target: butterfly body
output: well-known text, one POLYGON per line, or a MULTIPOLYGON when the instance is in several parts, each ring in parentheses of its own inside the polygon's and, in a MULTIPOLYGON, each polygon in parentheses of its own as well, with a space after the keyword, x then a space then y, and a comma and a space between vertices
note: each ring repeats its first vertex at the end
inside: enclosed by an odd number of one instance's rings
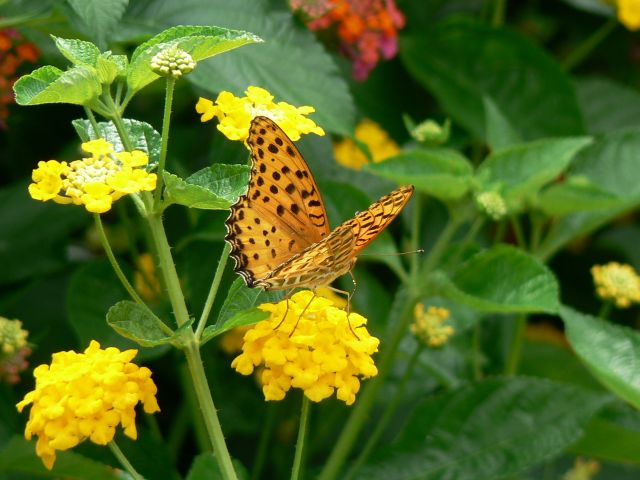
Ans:
POLYGON ((403 186, 384 196, 365 210, 331 231, 321 195, 308 166, 291 140, 273 121, 265 117, 255 117, 252 122, 247 142, 251 150, 252 166, 248 190, 231 208, 230 217, 226 220, 227 234, 224 239, 231 244, 231 255, 235 262, 235 271, 241 275, 249 287, 261 287, 267 290, 291 289, 301 287, 314 289, 329 283, 352 269, 358 253, 364 248, 398 215, 413 193, 413 186, 403 186))

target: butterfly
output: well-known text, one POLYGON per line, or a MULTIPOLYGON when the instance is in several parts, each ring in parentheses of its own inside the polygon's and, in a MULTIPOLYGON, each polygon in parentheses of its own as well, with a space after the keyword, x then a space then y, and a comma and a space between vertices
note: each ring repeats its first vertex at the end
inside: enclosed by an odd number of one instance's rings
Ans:
POLYGON ((275 122, 263 115, 252 119, 247 143, 251 151, 252 165, 248 189, 231 208, 231 212, 225 223, 227 230, 225 239, 231 246, 230 256, 235 260, 235 271, 242 276, 249 287, 261 287, 266 290, 283 290, 301 287, 314 290, 330 283, 353 268, 358 253, 377 237, 401 211, 411 197, 414 189, 412 185, 402 186, 379 199, 368 208, 331 231, 321 194, 307 164, 295 145, 275 122))

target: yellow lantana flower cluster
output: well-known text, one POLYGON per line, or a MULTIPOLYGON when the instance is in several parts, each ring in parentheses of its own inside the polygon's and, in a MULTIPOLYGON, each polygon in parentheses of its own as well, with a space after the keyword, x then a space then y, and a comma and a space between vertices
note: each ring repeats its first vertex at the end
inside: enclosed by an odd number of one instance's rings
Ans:
POLYGON ((640 0, 617 0, 617 12, 618 20, 628 29, 634 31, 640 29, 640 0))
MULTIPOLYGON (((378 163, 386 159, 399 153, 400 149, 393 139, 376 123, 368 119, 364 119, 355 129, 355 135, 356 139, 366 145, 374 163, 378 163)), ((334 154, 337 162, 344 166, 355 169, 359 169, 364 165, 370 163, 367 157, 353 140, 349 139, 345 139, 338 143, 334 147, 334 154)))
POLYGON ((70 162, 59 162, 55 160, 41 161, 32 173, 33 183, 29 185, 29 193, 33 199, 43 201, 52 200, 57 203, 83 205, 90 213, 103 213, 109 211, 113 202, 125 195, 145 191, 155 190, 157 177, 155 173, 148 173, 144 168, 148 163, 148 155, 139 149, 131 152, 115 152, 113 145, 103 139, 97 139, 82 144, 82 149, 92 156, 70 162))
POLYGON ((325 134, 324 130, 305 116, 316 110, 310 106, 295 107, 285 102, 274 102, 274 97, 265 89, 251 85, 245 92, 246 97, 237 97, 227 91, 222 91, 214 102, 205 98, 200 98, 196 105, 196 110, 201 116, 201 121, 206 122, 217 116, 219 122, 217 127, 228 139, 246 141, 251 121, 255 116, 266 116, 278 124, 291 140, 296 141, 300 139, 301 134, 314 133, 321 136, 325 134))
POLYGON ((353 404, 360 387, 359 377, 368 378, 378 374, 371 355, 378 350, 379 340, 369 334, 365 327, 367 320, 359 314, 346 312, 334 306, 331 300, 316 296, 310 291, 306 290, 297 293, 289 299, 273 304, 262 304, 258 308, 271 313, 270 318, 260 322, 245 334, 242 353, 232 361, 232 367, 244 375, 250 375, 258 365, 264 364, 262 375, 263 392, 266 400, 282 400, 291 387, 300 388, 310 400, 318 402, 336 393, 337 398, 349 405, 353 404))
POLYGON ((36 385, 34 390, 26 394, 23 400, 16 405, 20 412, 28 405, 32 404, 29 419, 25 428, 26 440, 37 435, 36 453, 49 470, 55 464, 57 450, 63 451, 74 447, 88 438, 94 443, 104 445, 113 439, 117 424, 122 425, 125 435, 136 440, 135 407, 138 402, 143 403, 145 413, 153 413, 160 410, 155 397, 157 389, 151 377, 151 370, 130 363, 137 353, 135 349, 121 351, 113 347, 101 349, 99 342, 93 341, 83 354, 69 351, 53 353, 51 365, 40 365, 34 371, 36 385))
POLYGON ((411 326, 412 333, 428 346, 434 348, 439 347, 446 343, 451 335, 454 333, 454 328, 449 325, 443 325, 450 315, 449 310, 445 308, 430 306, 426 312, 423 304, 419 303, 415 305, 414 314, 414 322, 411 326))
POLYGON ((634 268, 627 264, 621 264, 617 262, 611 262, 605 265, 596 265, 591 268, 591 271, 598 296, 604 300, 612 300, 618 308, 628 308, 634 303, 640 303, 640 278, 634 268))

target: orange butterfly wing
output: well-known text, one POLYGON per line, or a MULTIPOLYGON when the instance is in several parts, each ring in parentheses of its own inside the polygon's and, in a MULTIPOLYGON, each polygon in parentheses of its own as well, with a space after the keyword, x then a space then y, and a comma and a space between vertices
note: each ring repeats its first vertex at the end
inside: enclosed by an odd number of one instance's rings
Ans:
POLYGON ((286 289, 299 287, 314 288, 327 284, 352 269, 356 255, 378 236, 400 212, 409 200, 414 190, 414 186, 402 186, 381 198, 367 209, 330 232, 325 208, 318 188, 305 161, 291 140, 273 121, 265 117, 257 117, 252 121, 247 142, 251 150, 252 166, 248 191, 232 206, 230 215, 226 221, 227 233, 225 238, 231 245, 231 255, 235 262, 235 269, 245 280, 249 287, 262 287, 268 290, 286 289))
POLYGON ((250 287, 273 271, 276 267, 329 234, 329 224, 322 197, 308 166, 295 145, 273 121, 265 117, 257 117, 252 120, 247 141, 251 151, 252 165, 248 191, 232 206, 230 215, 226 221, 227 233, 225 238, 231 245, 231 255, 235 262, 235 271, 239 273, 250 287))

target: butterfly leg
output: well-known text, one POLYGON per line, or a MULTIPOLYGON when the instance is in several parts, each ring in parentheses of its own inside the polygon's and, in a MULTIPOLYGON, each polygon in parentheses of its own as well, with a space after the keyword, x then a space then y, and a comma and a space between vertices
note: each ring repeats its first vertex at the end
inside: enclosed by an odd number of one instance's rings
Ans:
POLYGON ((315 298, 316 297, 316 293, 317 292, 313 291, 313 294, 310 300, 304 308, 298 317, 294 326, 294 327, 290 333, 289 336, 290 337, 292 336, 296 329, 300 319, 305 313, 307 309, 311 304, 315 298))
MULTIPOLYGON (((290 289, 290 290, 286 292, 285 297, 286 303, 286 307, 285 312, 282 318, 278 324, 273 330, 277 330, 284 322, 288 314, 289 304, 289 299, 294 289, 290 289)), ((297 327, 297 323, 296 321, 296 325, 297 327)))

